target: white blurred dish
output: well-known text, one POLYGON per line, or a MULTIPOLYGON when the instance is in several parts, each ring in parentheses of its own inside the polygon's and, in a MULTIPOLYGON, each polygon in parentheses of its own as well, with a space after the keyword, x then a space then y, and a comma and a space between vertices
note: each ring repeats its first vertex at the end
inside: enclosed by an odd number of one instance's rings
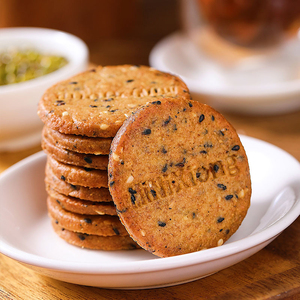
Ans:
POLYGON ((159 258, 143 250, 116 251, 114 252, 83 249, 68 244, 57 236, 52 229, 47 213, 44 183, 44 172, 46 157, 44 153, 40 152, 18 163, 0 175, 0 252, 10 257, 41 274, 63 281, 84 285, 109 288, 130 289, 136 289, 169 286, 191 281, 204 277, 237 263, 243 260, 257 252, 268 244, 275 238, 299 216, 300 210, 300 164, 291 156, 282 150, 272 145, 256 139, 242 136, 241 140, 245 147, 249 159, 253 190, 250 208, 246 217, 238 231, 223 245, 219 247, 179 256, 164 258, 159 258))
MULTIPOLYGON (((276 56, 267 58, 267 62, 264 66, 264 58, 260 56, 245 59, 238 69, 230 68, 223 68, 214 61, 203 55, 187 35, 180 33, 175 33, 161 40, 152 50, 150 54, 149 61, 151 66, 157 69, 179 75, 187 84, 194 100, 201 99, 217 109, 243 113, 248 114, 276 114, 289 112, 300 108, 300 42, 298 37, 285 44, 277 54, 283 59, 279 61, 276 56)), ((222 48, 218 50, 222 53, 222 48)))
POLYGON ((10 47, 21 48, 30 48, 42 53, 63 56, 68 60, 68 64, 58 70, 51 73, 34 79, 19 83, 0 86, 0 151, 14 151, 26 148, 39 142, 41 134, 42 123, 37 115, 37 104, 43 94, 47 88, 60 81, 68 78, 86 69, 88 65, 88 49, 85 43, 77 37, 67 33, 51 29, 35 28, 27 28, 6 28, 0 29, 0 52, 7 50, 10 47))

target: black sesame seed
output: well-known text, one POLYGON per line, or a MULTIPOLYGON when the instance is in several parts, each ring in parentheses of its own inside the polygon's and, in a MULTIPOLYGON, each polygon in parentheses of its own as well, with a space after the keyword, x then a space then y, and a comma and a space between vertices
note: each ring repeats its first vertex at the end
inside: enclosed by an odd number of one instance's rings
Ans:
POLYGON ((189 107, 193 107, 192 103, 191 102, 187 103, 189 104, 189 107))
POLYGON ((231 231, 228 229, 224 232, 227 234, 231 231))
POLYGON ((137 193, 136 190, 131 189, 133 188, 129 188, 128 190, 130 194, 136 194, 137 193))
POLYGON ((233 197, 233 195, 228 195, 226 196, 225 197, 226 200, 231 200, 233 197))
POLYGON ((211 119, 213 121, 215 121, 215 118, 212 114, 211 119))
POLYGON ((227 188, 225 185, 221 184, 217 184, 217 187, 223 190, 226 190, 227 188))
POLYGON ((56 201, 59 205, 60 203, 60 201, 56 199, 56 201))
POLYGON ((204 119, 205 117, 202 113, 199 118, 199 122, 201 123, 204 119))
POLYGON ((162 153, 165 154, 167 153, 167 151, 163 146, 162 151, 162 153))
POLYGON ((146 129, 141 133, 144 135, 150 135, 151 133, 151 129, 146 129))
POLYGON ((136 199, 134 195, 135 194, 131 194, 131 201, 133 205, 135 205, 136 199))
POLYGON ((239 145, 234 145, 236 146, 233 146, 231 150, 236 151, 237 151, 241 148, 240 147, 239 145))
POLYGON ((183 90, 184 94, 185 93, 189 92, 187 90, 183 90))
POLYGON ((183 161, 179 163, 175 164, 175 166, 180 167, 184 167, 186 160, 187 159, 183 158, 183 161))
POLYGON ((55 223, 58 224, 59 224, 58 220, 55 220, 55 223))
POLYGON ((84 157, 85 162, 89 163, 90 165, 92 163, 92 159, 89 157, 84 157))
POLYGON ((163 122, 163 126, 164 126, 168 125, 171 120, 171 119, 170 115, 169 118, 163 122))
POLYGON ((154 198, 155 196, 156 198, 156 191, 152 189, 150 191, 154 198))
POLYGON ((130 79, 125 82, 129 83, 135 81, 133 80, 135 79, 130 79))
POLYGON ((202 154, 207 154, 207 151, 203 150, 199 152, 202 154))
POLYGON ((86 168, 85 166, 84 170, 88 172, 92 171, 94 169, 90 168, 86 168))
POLYGON ((78 84, 78 82, 74 81, 72 82, 68 83, 70 84, 78 84))
POLYGON ((117 236, 118 235, 120 234, 118 229, 113 227, 113 230, 117 236))
POLYGON ((97 108, 99 106, 95 105, 89 105, 89 107, 93 108, 97 108))
POLYGON ((83 241, 84 239, 85 241, 85 236, 82 234, 77 234, 78 238, 83 241))
MULTIPOLYGON (((156 101, 152 102, 152 104, 154 104, 161 105, 161 101, 156 101)), ((157 92, 157 90, 155 88, 156 91, 154 92, 157 92)))
POLYGON ((91 222, 93 221, 89 218, 84 218, 84 221, 89 224, 93 223, 91 222))
POLYGON ((61 175, 61 178, 64 182, 66 180, 65 176, 61 175))
POLYGON ((114 100, 114 98, 109 98, 107 99, 103 100, 106 102, 108 102, 114 100))
POLYGON ((162 170, 162 172, 166 172, 168 168, 168 166, 169 165, 165 164, 162 170))
POLYGON ((110 184, 111 188, 113 186, 115 182, 113 181, 111 181, 110 184))
POLYGON ((196 178, 199 178, 201 175, 201 173, 199 172, 196 173, 196 178))
POLYGON ((220 229, 219 232, 222 232, 223 230, 224 229, 220 229))
POLYGON ((196 213, 194 211, 192 214, 192 215, 193 220, 196 216, 196 213))
POLYGON ((220 223, 225 219, 223 217, 219 217, 217 220, 218 223, 220 223))
POLYGON ((220 129, 219 134, 223 136, 224 136, 224 134, 220 129))
POLYGON ((56 106, 61 106, 66 104, 65 101, 61 100, 57 100, 56 102, 56 106))
POLYGON ((161 221, 158 221, 158 225, 161 227, 165 227, 166 225, 166 223, 161 221))
POLYGON ((218 165, 214 165, 213 169, 214 169, 215 172, 218 172, 219 168, 219 166, 218 165))
POLYGON ((113 176, 112 173, 109 173, 109 177, 111 178, 113 176))

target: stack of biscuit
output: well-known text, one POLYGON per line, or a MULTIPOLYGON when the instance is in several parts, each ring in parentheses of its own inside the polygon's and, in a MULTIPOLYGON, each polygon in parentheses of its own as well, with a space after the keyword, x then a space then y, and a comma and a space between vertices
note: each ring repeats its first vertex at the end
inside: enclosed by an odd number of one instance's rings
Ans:
POLYGON ((47 90, 40 101, 38 109, 38 115, 45 124, 42 137, 42 146, 47 155, 47 160, 45 182, 48 195, 47 202, 48 210, 55 232, 68 243, 85 248, 107 250, 135 249, 139 247, 131 238, 117 216, 117 212, 108 189, 108 178, 107 169, 111 143, 117 132, 127 118, 134 113, 136 109, 150 103, 156 103, 165 97, 185 99, 190 99, 188 88, 178 77, 144 66, 121 65, 117 66, 98 67, 75 76, 68 80, 59 83, 47 90))

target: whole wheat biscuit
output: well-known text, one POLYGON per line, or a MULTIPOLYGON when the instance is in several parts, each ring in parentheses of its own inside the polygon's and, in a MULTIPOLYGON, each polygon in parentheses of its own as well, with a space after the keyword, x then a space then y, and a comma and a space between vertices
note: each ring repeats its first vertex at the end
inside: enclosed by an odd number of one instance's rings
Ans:
POLYGON ((92 70, 87 71, 57 84, 46 91, 39 103, 38 114, 42 121, 49 127, 62 133, 69 134, 82 135, 92 137, 114 137, 116 133, 128 116, 139 107, 145 105, 147 102, 152 101, 157 97, 182 97, 186 99, 190 98, 189 92, 186 84, 177 77, 145 66, 121 65, 123 66, 108 66, 104 67, 100 66, 92 70))
POLYGON ((93 155, 78 153, 58 147, 52 144, 48 138, 44 136, 41 144, 43 149, 47 154, 51 156, 56 160, 66 164, 69 164, 82 167, 98 169, 103 170, 107 170, 108 160, 108 155, 93 155))
POLYGON ((46 126, 44 126, 43 131, 43 136, 47 136, 48 139, 55 145, 61 148, 80 153, 100 155, 108 155, 110 150, 110 146, 113 138, 98 138, 94 137, 94 138, 84 136, 74 135, 69 135, 61 133, 46 126))
POLYGON ((69 165, 59 162, 48 155, 47 158, 47 162, 50 166, 52 171, 56 177, 61 178, 67 182, 73 185, 78 185, 87 187, 92 188, 96 188, 107 187, 108 183, 107 172, 103 170, 90 169, 86 168, 69 165))
POLYGON ((45 182, 47 184, 60 193, 66 195, 85 200, 100 202, 111 202, 112 198, 108 189, 109 188, 90 188, 82 186, 69 184, 64 180, 55 176, 50 168, 49 164, 46 164, 46 168, 45 173, 46 173, 45 182))
POLYGON ((114 251, 115 250, 130 250, 137 249, 140 247, 128 236, 102 236, 92 235, 70 231, 58 225, 55 220, 52 220, 52 226, 57 235, 63 239, 70 244, 84 248, 98 250, 114 251))
POLYGON ((57 224, 64 228, 72 231, 103 236, 112 236, 116 235, 125 236, 129 234, 127 232, 117 216, 96 215, 84 215, 70 212, 63 209, 57 202, 54 198, 48 197, 47 200, 47 204, 48 212, 51 218, 55 220, 57 224))
POLYGON ((193 101, 166 99, 160 101, 156 101, 139 110, 126 121, 113 140, 109 162, 109 188, 117 208, 118 215, 132 238, 142 247, 158 256, 164 257, 183 254, 222 245, 239 227, 246 214, 250 204, 251 186, 248 162, 244 149, 236 132, 223 116, 209 106, 193 101))
POLYGON ((55 200, 59 204, 60 204, 63 209, 68 211, 80 214, 93 215, 117 215, 115 207, 113 202, 96 202, 85 200, 79 200, 79 199, 64 195, 59 193, 48 185, 46 185, 46 190, 49 196, 55 200))

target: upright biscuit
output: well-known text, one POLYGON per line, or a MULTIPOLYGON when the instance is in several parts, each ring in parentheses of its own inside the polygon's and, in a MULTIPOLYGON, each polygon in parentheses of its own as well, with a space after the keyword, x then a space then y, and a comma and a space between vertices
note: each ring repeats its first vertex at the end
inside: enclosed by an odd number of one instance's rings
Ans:
POLYGON ((108 188, 91 188, 78 185, 74 185, 66 182, 64 177, 60 178, 54 175, 48 163, 45 172, 46 173, 45 182, 57 191, 62 194, 85 200, 95 201, 100 202, 111 202, 112 200, 111 196, 109 192, 108 188))
POLYGON ((48 138, 44 136, 42 140, 42 147, 45 152, 50 155, 55 159, 63 163, 82 167, 98 169, 103 170, 107 170, 108 160, 108 155, 95 155, 79 153, 72 151, 63 149, 52 144, 48 138))
POLYGON ((52 226, 57 235, 63 239, 70 244, 84 248, 98 250, 114 251, 119 250, 128 250, 137 249, 140 247, 128 236, 102 236, 92 235, 81 233, 76 232, 68 230, 62 227, 56 222, 52 218, 52 226))
POLYGON ((236 132, 223 116, 210 107, 195 101, 187 101, 183 99, 164 99, 152 103, 145 107, 140 109, 126 121, 114 139, 112 144, 108 170, 109 174, 109 188, 117 208, 118 215, 132 238, 143 248, 159 256, 163 257, 183 254, 222 245, 239 227, 246 214, 250 204, 251 186, 249 167, 245 151, 236 132))
POLYGON ((46 126, 44 126, 43 131, 43 136, 47 136, 50 141, 57 146, 68 150, 80 153, 88 154, 103 155, 108 155, 110 150, 110 146, 113 138, 103 138, 89 137, 77 135, 73 135, 69 134, 69 135, 61 133, 46 126))
POLYGON ((49 214, 60 226, 66 229, 77 232, 102 236, 112 236, 117 235, 124 236, 129 235, 119 220, 117 216, 105 216, 85 215, 69 212, 65 210, 57 203, 55 199, 48 197, 47 200, 47 206, 49 214))
POLYGON ((148 102, 154 100, 157 96, 182 97, 186 99, 190 98, 188 89, 184 82, 177 77, 145 66, 138 66, 125 65, 121 66, 115 66, 99 67, 75 76, 65 81, 59 83, 47 90, 39 103, 38 114, 42 121, 49 127, 62 133, 80 135, 91 137, 114 137, 116 133, 128 116, 139 107, 143 106, 148 102))
POLYGON ((48 154, 47 161, 56 177, 61 178, 67 182, 73 185, 78 185, 87 187, 92 188, 96 188, 107 187, 108 183, 107 172, 103 170, 99 170, 80 167, 64 164, 54 159, 48 154))

